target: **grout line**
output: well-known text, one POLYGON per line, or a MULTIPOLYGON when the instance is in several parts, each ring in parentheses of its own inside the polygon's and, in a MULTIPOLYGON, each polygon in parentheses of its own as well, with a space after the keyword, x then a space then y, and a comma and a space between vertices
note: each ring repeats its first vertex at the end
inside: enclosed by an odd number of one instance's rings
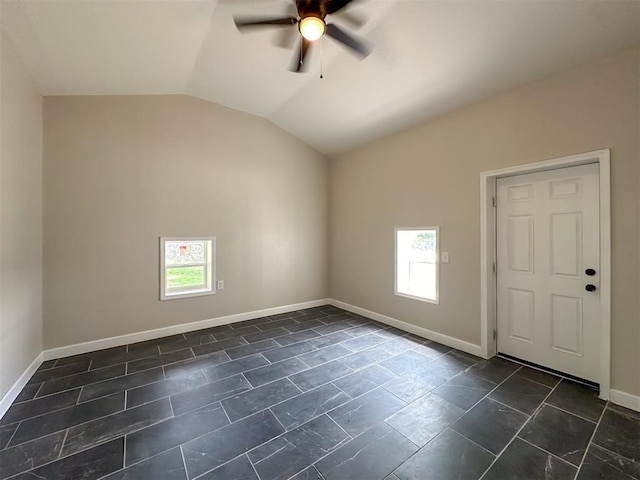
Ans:
POLYGON ((583 465, 589 449, 592 444, 598 429, 603 418, 606 410, 606 406, 607 406, 609 402, 607 402, 601 413, 597 423, 587 444, 584 453, 578 466, 576 474, 576 479, 583 465))
MULTIPOLYGON (((554 392, 557 386, 550 391, 533 413, 530 418, 526 420, 510 440, 496 457, 494 460, 485 471, 479 479, 482 480, 482 479, 501 456, 525 427, 533 420, 545 404, 545 402, 549 397, 554 392)), ((522 367, 515 371, 514 374, 522 368, 522 367)), ((557 384, 560 385, 560 383, 557 384)))
POLYGON ((70 428, 67 428, 64 436, 63 441, 61 445, 60 451, 57 457, 57 459, 63 458, 62 457, 62 455, 64 448, 69 432, 70 428))
POLYGON ((127 448, 126 450, 127 444, 127 440, 128 434, 126 434, 124 435, 123 446, 123 454, 122 467, 124 470, 126 463, 126 454, 127 448))
MULTIPOLYGON (((532 414, 529 414, 520 410, 519 410, 512 406, 495 399, 496 398, 491 397, 487 397, 487 399, 499 404, 510 409, 522 414, 530 418, 532 414)), ((539 407, 536 407, 536 411, 537 409, 539 407)))
POLYGON ((600 449, 604 450, 610 454, 614 456, 619 457, 632 463, 638 463, 637 461, 620 454, 620 453, 616 452, 604 447, 599 444, 593 442, 588 445, 590 446, 592 445, 597 447, 600 449))
POLYGON ((568 465, 573 466, 571 467, 575 468, 577 467, 573 464, 555 454, 554 454, 543 448, 521 437, 518 437, 519 440, 523 442, 527 443, 532 446, 565 463, 568 465))
POLYGON ((183 464, 185 475, 188 479, 189 475, 184 454, 182 447, 182 444, 181 444, 177 447, 179 448, 183 464))
MULTIPOLYGON (((438 436, 448 429, 449 429, 456 434, 462 437, 466 440, 472 443, 490 454, 494 457, 492 464, 496 461, 500 454, 496 454, 485 447, 484 447, 475 441, 469 438, 463 434, 454 429, 449 427, 455 422, 453 422, 448 427, 438 434, 438 436)), ((434 440, 433 438, 430 442, 434 440)))
POLYGON ((11 442, 12 441, 22 422, 23 421, 19 421, 9 440, 6 444, 5 450, 6 449, 10 448, 11 442))
MULTIPOLYGON (((547 401, 543 401, 544 405, 551 407, 573 416, 589 422, 593 424, 597 424, 597 422, 586 418, 557 406, 546 402, 547 401)), ((604 407, 601 413, 601 414, 604 413, 605 408, 604 407)))

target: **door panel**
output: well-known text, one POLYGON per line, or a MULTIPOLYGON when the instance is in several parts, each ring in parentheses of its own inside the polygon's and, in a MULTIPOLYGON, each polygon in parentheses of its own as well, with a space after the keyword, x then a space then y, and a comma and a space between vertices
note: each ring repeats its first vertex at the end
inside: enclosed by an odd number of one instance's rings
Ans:
POLYGON ((497 179, 497 305, 498 351, 585 379, 597 382, 599 369, 600 291, 586 292, 585 285, 592 282, 597 288, 599 276, 599 176, 597 164, 580 166, 497 179), (585 275, 586 268, 593 268, 598 273, 591 277, 585 275))

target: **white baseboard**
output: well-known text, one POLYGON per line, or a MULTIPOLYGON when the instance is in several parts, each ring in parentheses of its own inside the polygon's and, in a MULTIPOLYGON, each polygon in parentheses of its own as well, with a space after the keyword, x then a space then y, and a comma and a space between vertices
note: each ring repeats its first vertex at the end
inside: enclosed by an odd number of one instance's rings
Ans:
POLYGON ((328 299, 322 299, 307 302, 230 315, 155 329, 70 345, 46 350, 42 352, 44 360, 56 359, 107 348, 125 345, 133 343, 177 334, 207 328, 258 318, 270 315, 274 315, 328 304, 328 299))
POLYGON ((0 420, 20 393, 30 379, 42 363, 43 361, 43 353, 41 352, 27 368, 14 384, 2 398, 0 401, 0 420))
POLYGON ((610 400, 611 402, 629 409, 640 412, 640 396, 633 395, 626 392, 614 389, 610 389, 610 400))
POLYGON ((419 336, 460 350, 478 356, 483 357, 481 346, 436 332, 378 313, 333 299, 328 299, 329 304, 342 309, 361 315, 419 336))

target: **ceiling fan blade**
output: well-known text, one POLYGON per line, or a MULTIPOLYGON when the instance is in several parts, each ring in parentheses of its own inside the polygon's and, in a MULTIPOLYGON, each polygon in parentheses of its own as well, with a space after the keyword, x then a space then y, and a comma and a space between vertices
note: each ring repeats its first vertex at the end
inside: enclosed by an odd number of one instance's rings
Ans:
POLYGON ((358 40, 335 25, 333 24, 327 24, 326 34, 348 47, 364 58, 369 55, 370 51, 369 47, 362 41, 358 40))
POLYGON ((299 73, 305 69, 305 65, 304 61, 311 43, 311 42, 307 40, 303 37, 299 37, 301 38, 300 47, 298 50, 292 66, 291 71, 299 73))
POLYGON ((238 29, 247 28, 269 26, 289 26, 296 25, 298 21, 296 17, 287 17, 285 18, 277 18, 273 19, 265 18, 258 19, 252 18, 234 18, 235 25, 238 29))
POLYGON ((367 22, 365 18, 357 14, 352 11, 346 10, 348 11, 341 11, 337 18, 349 24, 355 28, 360 28, 364 26, 367 22))

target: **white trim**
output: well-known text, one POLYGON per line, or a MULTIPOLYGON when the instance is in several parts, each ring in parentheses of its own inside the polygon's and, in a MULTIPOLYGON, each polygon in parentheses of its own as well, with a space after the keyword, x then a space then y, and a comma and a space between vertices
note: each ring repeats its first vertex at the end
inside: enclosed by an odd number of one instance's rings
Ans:
POLYGON ((600 387, 600 398, 608 401, 610 394, 610 361, 611 281, 611 232, 610 149, 596 151, 545 161, 515 166, 481 173, 480 177, 481 261, 481 340, 482 356, 488 358, 496 354, 496 346, 493 340, 493 331, 496 327, 495 304, 495 277, 492 269, 488 267, 495 261, 495 219, 493 203, 495 192, 495 182, 497 178, 594 163, 599 163, 600 199, 600 285, 601 316, 600 367, 599 381, 600 387))
POLYGON ((610 401, 615 404, 625 407, 632 410, 640 412, 640 396, 633 395, 626 392, 614 389, 610 389, 610 401))
POLYGON ((186 298, 216 294, 216 237, 160 237, 160 301, 186 298), (206 257, 204 262, 200 263, 189 263, 182 265, 166 266, 166 251, 165 253, 166 242, 198 242, 200 241, 205 242, 206 257), (167 291, 166 280, 167 269, 186 267, 188 266, 200 266, 204 267, 205 283, 201 288, 194 288, 194 286, 180 287, 174 287, 167 291))
POLYGON ((15 400, 22 390, 27 384, 29 380, 43 362, 43 353, 41 352, 28 367, 2 398, 0 401, 0 420, 15 400))
POLYGON ((435 341, 470 354, 478 356, 482 356, 482 350, 481 346, 436 332, 381 314, 356 306, 333 299, 328 299, 328 303, 334 306, 363 316, 417 335, 426 339, 435 341))
POLYGON ((102 349, 125 345, 132 343, 143 341, 226 324, 294 311, 328 304, 326 298, 312 301, 242 313, 229 315, 198 321, 181 324, 150 330, 85 342, 62 347, 44 350, 43 355, 44 360, 61 358, 102 349))

